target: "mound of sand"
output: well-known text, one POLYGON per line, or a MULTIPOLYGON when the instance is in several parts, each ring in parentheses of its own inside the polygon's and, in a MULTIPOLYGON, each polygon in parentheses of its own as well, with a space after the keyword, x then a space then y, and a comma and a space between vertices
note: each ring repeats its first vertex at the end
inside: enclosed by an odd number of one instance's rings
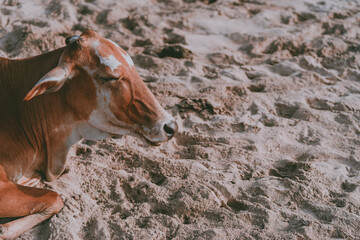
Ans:
POLYGON ((65 208, 56 216, 18 239, 354 239, 359 239, 360 215, 360 137, 360 26, 360 1, 342 1, 212 0, 124 1, 108 0, 46 1, 4 0, 0 8, 0 56, 25 57, 49 51, 64 45, 64 38, 71 34, 79 34, 86 29, 92 29, 116 42, 129 52, 137 66, 138 71, 164 107, 175 116, 181 126, 181 132, 171 141, 155 148, 136 138, 126 137, 97 142, 83 141, 72 148, 68 158, 70 172, 52 183, 43 183, 44 187, 56 190, 65 199, 65 208))

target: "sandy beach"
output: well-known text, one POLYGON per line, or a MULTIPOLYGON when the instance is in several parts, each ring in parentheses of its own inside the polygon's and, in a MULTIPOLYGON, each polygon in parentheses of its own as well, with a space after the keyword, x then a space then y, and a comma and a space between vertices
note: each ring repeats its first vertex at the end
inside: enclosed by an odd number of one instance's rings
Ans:
POLYGON ((165 109, 175 117, 181 129, 172 140, 157 147, 151 146, 142 139, 126 136, 100 141, 81 141, 70 150, 67 163, 69 171, 54 182, 42 182, 38 186, 56 190, 64 199, 65 207, 59 214, 18 238, 22 240, 38 239, 42 240, 115 239, 153 240, 172 239, 294 239, 360 239, 360 1, 310 0, 287 1, 283 0, 82 0, 3 0, 0 6, 0 57, 22 58, 41 54, 64 46, 66 36, 78 35, 90 28, 119 44, 132 58, 140 75, 165 109))

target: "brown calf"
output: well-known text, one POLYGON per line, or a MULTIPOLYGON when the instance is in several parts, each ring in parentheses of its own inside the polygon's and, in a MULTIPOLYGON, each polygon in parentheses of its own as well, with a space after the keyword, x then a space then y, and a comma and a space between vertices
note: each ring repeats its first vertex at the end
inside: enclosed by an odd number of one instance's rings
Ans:
POLYGON ((0 225, 0 239, 13 239, 59 212, 63 206, 62 198, 53 191, 33 187, 44 177, 48 182, 56 179, 63 172, 69 147, 83 138, 92 140, 103 139, 116 135, 140 135, 155 145, 170 139, 177 130, 177 123, 161 106, 139 76, 129 55, 115 43, 98 35, 95 31, 86 31, 80 37, 74 36, 67 39, 67 46, 48 53, 27 59, 15 60, 0 58, 0 218, 11 217, 20 217, 19 219, 0 225))

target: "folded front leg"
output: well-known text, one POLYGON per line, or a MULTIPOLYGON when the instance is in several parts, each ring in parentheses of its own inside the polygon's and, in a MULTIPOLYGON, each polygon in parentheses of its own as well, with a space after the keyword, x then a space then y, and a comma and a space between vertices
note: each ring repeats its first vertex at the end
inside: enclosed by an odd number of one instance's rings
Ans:
POLYGON ((35 226, 43 222, 59 212, 63 207, 63 201, 57 193, 49 190, 23 186, 7 181, 0 181, 0 218, 20 217, 20 218, 4 224, 0 224, 0 239, 14 239, 35 226))

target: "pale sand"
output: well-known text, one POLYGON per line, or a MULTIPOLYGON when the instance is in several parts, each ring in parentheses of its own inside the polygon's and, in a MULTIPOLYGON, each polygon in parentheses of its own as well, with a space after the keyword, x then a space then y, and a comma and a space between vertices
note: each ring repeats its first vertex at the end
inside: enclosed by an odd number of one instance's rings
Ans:
POLYGON ((158 147, 150 147, 143 140, 132 137, 125 137, 98 142, 84 141, 73 147, 68 159, 69 172, 54 182, 42 184, 60 193, 65 201, 65 208, 55 217, 18 239, 283 239, 360 239, 360 217, 360 136, 360 11, 360 1, 310 1, 260 0, 250 1, 212 0, 104 1, 78 0, 28 1, 5 0, 0 7, 0 56, 25 57, 42 53, 63 46, 66 35, 79 34, 86 29, 92 29, 116 42, 129 52, 137 66, 138 71, 164 107, 175 116, 181 127, 180 133, 173 140, 158 147))

